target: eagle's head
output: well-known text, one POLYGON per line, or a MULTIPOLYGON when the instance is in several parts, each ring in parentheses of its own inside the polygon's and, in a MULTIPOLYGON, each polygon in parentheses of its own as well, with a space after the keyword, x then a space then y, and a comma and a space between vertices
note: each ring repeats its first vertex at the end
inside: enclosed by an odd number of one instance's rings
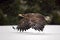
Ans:
POLYGON ((50 16, 46 16, 44 17, 48 24, 49 23, 52 21, 53 16, 51 14, 50 16))

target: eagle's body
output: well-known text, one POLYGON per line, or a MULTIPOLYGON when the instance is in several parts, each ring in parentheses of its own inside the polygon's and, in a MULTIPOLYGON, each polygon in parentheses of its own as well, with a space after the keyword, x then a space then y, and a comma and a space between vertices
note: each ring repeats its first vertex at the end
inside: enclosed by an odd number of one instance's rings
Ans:
POLYGON ((19 22, 17 28, 18 30, 22 31, 26 30, 25 31, 29 29, 30 28, 40 31, 40 30, 43 31, 43 29, 46 23, 46 21, 43 15, 42 15, 38 13, 30 13, 22 15, 24 16, 19 22))

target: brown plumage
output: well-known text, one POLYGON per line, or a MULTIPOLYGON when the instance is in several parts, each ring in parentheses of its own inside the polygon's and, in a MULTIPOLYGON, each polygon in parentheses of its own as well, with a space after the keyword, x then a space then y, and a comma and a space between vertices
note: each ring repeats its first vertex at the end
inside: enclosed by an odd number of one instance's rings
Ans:
POLYGON ((25 31, 29 29, 30 28, 40 31, 40 30, 43 31, 43 29, 46 23, 45 16, 42 15, 38 13, 27 13, 29 14, 25 14, 19 15, 23 17, 19 22, 17 28, 17 29, 21 31, 25 31))

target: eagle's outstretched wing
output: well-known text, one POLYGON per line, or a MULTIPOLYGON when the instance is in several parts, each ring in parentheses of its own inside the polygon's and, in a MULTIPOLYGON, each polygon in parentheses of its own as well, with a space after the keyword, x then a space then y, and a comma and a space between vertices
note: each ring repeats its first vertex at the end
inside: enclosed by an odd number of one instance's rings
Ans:
POLYGON ((21 31, 25 31, 29 29, 30 28, 29 23, 28 21, 30 21, 25 18, 24 18, 20 20, 18 24, 17 29, 21 31))
POLYGON ((44 27, 46 23, 44 20, 42 21, 36 22, 34 23, 33 21, 33 26, 30 27, 32 28, 39 31, 43 31, 44 27))

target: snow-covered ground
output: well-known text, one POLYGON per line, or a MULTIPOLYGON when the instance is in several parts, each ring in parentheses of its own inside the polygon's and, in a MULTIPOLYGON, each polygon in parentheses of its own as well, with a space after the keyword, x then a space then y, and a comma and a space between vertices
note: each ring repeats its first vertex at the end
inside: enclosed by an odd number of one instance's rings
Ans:
POLYGON ((20 32, 16 30, 12 29, 12 26, 16 27, 18 25, 8 25, 10 26, 6 25, 8 26, 0 26, 0 40, 60 40, 60 25, 46 25, 43 32, 40 32, 33 29, 30 29, 26 31, 22 32, 20 32))

